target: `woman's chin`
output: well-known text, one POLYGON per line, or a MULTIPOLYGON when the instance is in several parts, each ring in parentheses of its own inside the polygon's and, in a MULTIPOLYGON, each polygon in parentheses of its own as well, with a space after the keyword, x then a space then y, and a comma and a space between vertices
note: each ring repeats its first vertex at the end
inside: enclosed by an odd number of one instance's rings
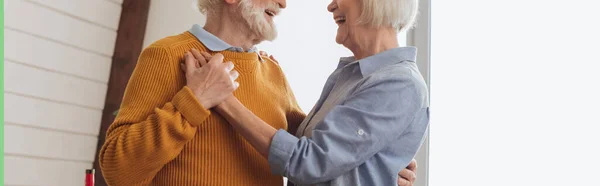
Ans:
POLYGON ((346 38, 342 36, 338 33, 336 36, 335 40, 337 44, 343 44, 343 43, 345 39, 346 38))
POLYGON ((336 34, 336 43, 341 44, 343 44, 347 38, 348 36, 348 34, 346 28, 340 27, 339 26, 336 34))

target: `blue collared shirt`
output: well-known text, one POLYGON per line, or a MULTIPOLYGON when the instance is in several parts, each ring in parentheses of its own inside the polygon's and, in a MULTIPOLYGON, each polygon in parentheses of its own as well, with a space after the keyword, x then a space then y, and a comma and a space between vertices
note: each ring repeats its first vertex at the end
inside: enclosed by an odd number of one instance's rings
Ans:
POLYGON ((397 173, 413 159, 423 141, 429 122, 428 89, 416 65, 416 47, 402 47, 393 49, 359 60, 352 58, 341 58, 338 67, 327 80, 320 99, 299 127, 296 137, 280 129, 272 139, 268 160, 273 173, 282 175, 298 185, 340 185, 389 186, 397 184, 397 173))
POLYGON ((258 52, 257 48, 254 46, 250 49, 248 51, 244 51, 244 49, 240 47, 232 46, 221 39, 212 34, 207 31, 202 27, 196 24, 195 23, 189 31, 191 33, 210 50, 216 52, 228 50, 228 51, 241 52, 258 52))

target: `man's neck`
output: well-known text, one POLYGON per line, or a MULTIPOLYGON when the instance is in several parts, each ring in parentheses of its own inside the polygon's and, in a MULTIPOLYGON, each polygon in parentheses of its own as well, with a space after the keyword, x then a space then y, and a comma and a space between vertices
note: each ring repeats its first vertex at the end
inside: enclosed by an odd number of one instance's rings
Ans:
POLYGON ((240 22, 244 20, 235 19, 229 15, 235 15, 231 13, 222 13, 221 15, 212 16, 208 14, 206 23, 204 27, 206 31, 214 35, 222 40, 232 46, 240 47, 247 51, 252 48, 257 44, 261 42, 260 41, 247 26, 245 22, 240 22))

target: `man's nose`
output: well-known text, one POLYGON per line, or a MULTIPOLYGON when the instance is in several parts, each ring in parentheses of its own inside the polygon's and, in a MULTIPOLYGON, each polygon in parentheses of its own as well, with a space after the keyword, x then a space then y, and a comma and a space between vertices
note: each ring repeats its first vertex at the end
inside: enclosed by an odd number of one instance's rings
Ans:
POLYGON ((286 8, 286 0, 275 0, 275 1, 279 6, 279 7, 283 9, 286 8))

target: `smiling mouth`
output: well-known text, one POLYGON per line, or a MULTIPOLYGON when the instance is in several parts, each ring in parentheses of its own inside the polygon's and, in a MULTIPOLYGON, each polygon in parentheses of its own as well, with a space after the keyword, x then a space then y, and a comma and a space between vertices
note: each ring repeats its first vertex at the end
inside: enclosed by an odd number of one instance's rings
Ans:
POLYGON ((334 19, 336 23, 337 24, 339 25, 345 23, 346 19, 346 17, 344 16, 336 16, 334 19))
POLYGON ((277 14, 276 12, 269 10, 265 10, 265 12, 268 16, 273 17, 277 14))

